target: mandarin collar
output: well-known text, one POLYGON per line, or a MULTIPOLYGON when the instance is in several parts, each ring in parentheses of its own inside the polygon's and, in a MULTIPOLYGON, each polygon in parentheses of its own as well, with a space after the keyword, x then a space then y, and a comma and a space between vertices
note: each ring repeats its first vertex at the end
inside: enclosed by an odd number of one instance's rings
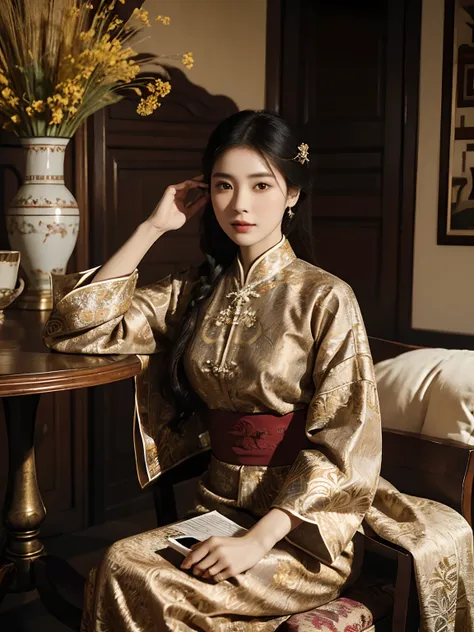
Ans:
POLYGON ((294 260, 296 256, 286 236, 283 236, 281 241, 258 257, 252 264, 247 274, 247 278, 245 278, 243 267, 239 255, 236 258, 233 270, 235 276, 241 287, 251 284, 260 283, 270 279, 294 260))

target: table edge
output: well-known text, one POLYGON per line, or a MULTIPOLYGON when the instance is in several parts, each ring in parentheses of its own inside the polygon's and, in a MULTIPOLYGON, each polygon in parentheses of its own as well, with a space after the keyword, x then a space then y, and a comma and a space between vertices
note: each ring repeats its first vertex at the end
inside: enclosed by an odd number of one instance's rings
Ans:
POLYGON ((80 369, 66 370, 60 370, 45 374, 39 373, 33 373, 26 376, 15 374, 8 376, 3 376, 0 385, 0 397, 10 397, 78 389, 112 383, 136 376, 141 371, 141 363, 139 357, 135 354, 125 356, 110 365, 80 369))

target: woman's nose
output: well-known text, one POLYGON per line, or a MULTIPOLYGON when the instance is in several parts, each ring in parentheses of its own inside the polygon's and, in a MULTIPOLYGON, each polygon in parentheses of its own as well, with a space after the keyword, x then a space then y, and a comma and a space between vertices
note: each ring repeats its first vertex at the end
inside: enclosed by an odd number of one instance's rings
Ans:
POLYGON ((249 201, 247 193, 243 190, 235 190, 232 202, 233 209, 237 212, 248 212, 249 206, 249 201))

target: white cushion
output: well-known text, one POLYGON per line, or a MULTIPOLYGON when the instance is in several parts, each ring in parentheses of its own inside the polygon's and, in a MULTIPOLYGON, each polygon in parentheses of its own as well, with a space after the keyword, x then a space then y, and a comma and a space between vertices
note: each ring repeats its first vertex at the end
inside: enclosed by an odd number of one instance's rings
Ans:
POLYGON ((380 362, 375 365, 375 371, 380 401, 383 428, 420 433, 428 436, 453 439, 468 444, 474 444, 474 351, 462 350, 434 349, 430 348, 411 351, 394 358, 380 362))

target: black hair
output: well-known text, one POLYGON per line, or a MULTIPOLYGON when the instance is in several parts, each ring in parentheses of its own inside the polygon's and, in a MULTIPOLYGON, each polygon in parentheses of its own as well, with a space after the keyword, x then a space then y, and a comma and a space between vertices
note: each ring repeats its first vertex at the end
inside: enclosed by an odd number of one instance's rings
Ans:
MULTIPOLYGON (((286 122, 279 116, 271 112, 262 110, 244 110, 230 116, 221 122, 212 133, 202 159, 202 171, 205 183, 210 183, 212 169, 217 159, 227 150, 238 147, 247 147, 258 152, 269 166, 278 169, 284 177, 288 188, 293 187, 300 191, 299 199, 293 209, 293 217, 285 213, 282 223, 282 231, 288 238, 298 257, 314 264, 315 260, 312 235, 312 220, 310 204, 310 186, 311 178, 308 165, 295 159, 299 146, 304 140, 295 136, 286 122)), ((203 406, 203 402, 192 389, 186 376, 183 360, 185 351, 195 330, 199 308, 203 301, 210 297, 219 282, 238 254, 238 246, 227 236, 218 223, 210 200, 203 211, 200 226, 200 247, 206 259, 199 269, 199 280, 194 288, 177 337, 169 356, 169 383, 164 385, 165 395, 173 401, 176 415, 170 427, 178 431, 185 421, 203 406)))

